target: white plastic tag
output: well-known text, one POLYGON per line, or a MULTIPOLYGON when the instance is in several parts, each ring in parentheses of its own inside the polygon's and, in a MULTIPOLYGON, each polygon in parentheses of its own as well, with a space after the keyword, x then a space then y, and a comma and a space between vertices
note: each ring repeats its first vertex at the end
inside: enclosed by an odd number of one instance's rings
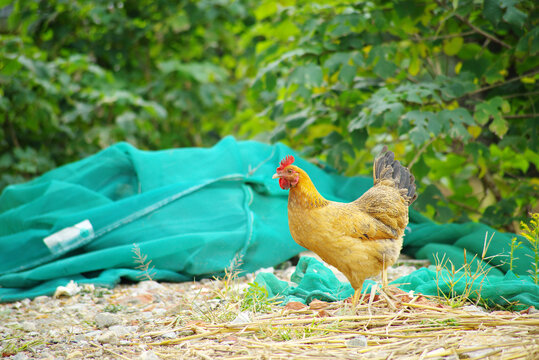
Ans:
POLYGON ((87 219, 73 226, 65 228, 43 239, 44 243, 48 247, 50 251, 54 253, 59 251, 71 244, 80 239, 87 239, 93 237, 94 233, 92 225, 87 219))

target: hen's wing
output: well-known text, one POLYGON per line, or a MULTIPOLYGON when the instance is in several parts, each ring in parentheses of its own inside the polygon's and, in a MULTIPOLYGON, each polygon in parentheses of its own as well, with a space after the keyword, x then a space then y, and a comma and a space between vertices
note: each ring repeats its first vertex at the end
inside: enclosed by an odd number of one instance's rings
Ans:
POLYGON ((379 239, 393 239, 402 236, 405 228, 408 222, 408 207, 417 197, 415 185, 415 179, 408 169, 402 166, 394 157, 393 152, 388 151, 385 146, 381 153, 375 160, 373 170, 374 182, 374 186, 353 203, 363 212, 369 215, 368 221, 371 225, 371 234, 370 238, 379 239))

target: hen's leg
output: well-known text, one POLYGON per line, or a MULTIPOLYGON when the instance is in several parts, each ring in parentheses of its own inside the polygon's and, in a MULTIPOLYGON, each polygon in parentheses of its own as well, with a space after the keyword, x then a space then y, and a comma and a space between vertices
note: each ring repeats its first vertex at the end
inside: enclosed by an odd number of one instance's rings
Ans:
POLYGON ((387 269, 388 268, 383 268, 382 273, 382 286, 383 288, 387 288, 388 286, 387 269))
POLYGON ((363 281, 355 287, 355 290, 354 295, 352 299, 352 304, 354 308, 355 308, 359 301, 361 294, 362 287, 363 283, 363 281))

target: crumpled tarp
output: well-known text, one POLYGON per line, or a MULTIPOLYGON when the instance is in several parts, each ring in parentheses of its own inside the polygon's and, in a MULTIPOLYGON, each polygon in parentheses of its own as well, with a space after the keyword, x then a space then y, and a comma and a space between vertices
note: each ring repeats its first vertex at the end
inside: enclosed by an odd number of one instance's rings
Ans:
MULTIPOLYGON (((55 288, 72 280, 80 284, 88 283, 111 287, 123 279, 136 281, 146 277, 135 254, 136 249, 151 262, 151 276, 156 280, 177 282, 222 275, 231 264, 239 264, 244 273, 281 263, 303 250, 291 238, 287 223, 287 195, 271 177, 280 160, 287 154, 296 155, 296 163, 308 172, 322 195, 331 200, 351 202, 372 186, 372 179, 363 177, 348 178, 321 169, 299 157, 297 153, 282 144, 268 145, 253 141, 238 141, 228 136, 211 149, 189 148, 155 151, 141 151, 126 143, 118 143, 90 157, 51 171, 27 183, 7 187, 0 196, 0 301, 4 302, 54 293, 55 288)), ((450 258, 457 267, 464 262, 462 249, 466 247, 468 257, 481 253, 486 231, 491 235, 494 231, 483 224, 436 224, 412 210, 403 252, 419 258, 450 258)), ((508 257, 511 234, 495 233, 485 257, 497 255, 481 265, 492 267, 489 276, 503 276, 509 270, 508 257)), ((515 287, 515 281, 526 281, 530 265, 531 248, 525 242, 516 252, 512 278, 503 280, 496 288, 515 287)), ((539 305, 538 286, 518 288, 528 294, 517 298, 529 305, 539 305)), ((311 289, 340 299, 331 288, 311 289)), ((426 288, 437 279, 422 276, 423 282, 417 285, 426 288)))
MULTIPOLYGON (((448 299, 457 297, 472 300, 488 307, 502 306, 515 309, 522 309, 531 305, 537 306, 539 299, 538 286, 527 276, 518 277, 510 270, 504 275, 487 276, 483 275, 467 274, 463 271, 454 273, 447 269, 437 270, 433 265, 428 268, 421 268, 390 283, 390 285, 396 286, 405 291, 412 290, 416 293, 445 297, 448 299)), ((329 302, 343 300, 353 296, 354 290, 348 282, 341 282, 329 268, 315 258, 306 256, 301 258, 289 282, 278 279, 274 274, 266 272, 258 273, 254 282, 267 289, 269 298, 280 300, 282 305, 292 302, 299 302, 307 304, 316 299, 329 302)), ((370 293, 374 281, 367 279, 362 288, 362 293, 370 293)))

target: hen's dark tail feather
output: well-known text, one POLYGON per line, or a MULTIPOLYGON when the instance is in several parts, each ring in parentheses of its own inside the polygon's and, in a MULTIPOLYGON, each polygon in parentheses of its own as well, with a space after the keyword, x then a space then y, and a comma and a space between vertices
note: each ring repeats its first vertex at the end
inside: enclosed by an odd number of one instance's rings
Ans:
POLYGON ((397 188, 402 191, 402 193, 408 201, 409 206, 417 197, 415 182, 415 178, 406 167, 402 166, 399 161, 394 159, 394 152, 388 151, 385 145, 379 156, 375 159, 373 168, 374 174, 374 185, 383 180, 392 180, 397 188))

